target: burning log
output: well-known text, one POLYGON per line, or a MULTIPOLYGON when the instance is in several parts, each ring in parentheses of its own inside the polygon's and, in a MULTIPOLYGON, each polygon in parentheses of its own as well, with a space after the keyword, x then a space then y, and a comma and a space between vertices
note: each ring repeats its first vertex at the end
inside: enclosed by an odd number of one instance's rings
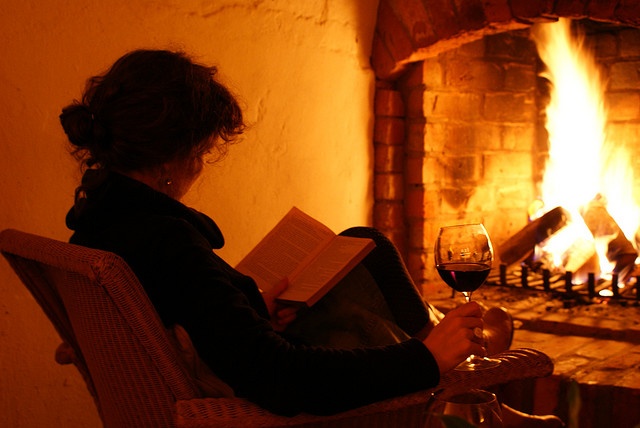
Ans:
POLYGON ((621 281, 626 281, 634 270, 635 265, 635 261, 638 256, 636 249, 633 245, 627 238, 616 222, 611 216, 607 210, 606 205, 601 197, 597 196, 580 211, 585 223, 595 238, 608 237, 612 239, 608 242, 606 256, 609 261, 615 264, 613 272, 617 274, 621 281))
POLYGON ((506 265, 510 265, 523 260, 532 254, 536 246, 562 228, 569 222, 571 217, 568 211, 561 207, 556 207, 537 219, 531 222, 510 238, 499 246, 499 254, 501 262, 506 265))

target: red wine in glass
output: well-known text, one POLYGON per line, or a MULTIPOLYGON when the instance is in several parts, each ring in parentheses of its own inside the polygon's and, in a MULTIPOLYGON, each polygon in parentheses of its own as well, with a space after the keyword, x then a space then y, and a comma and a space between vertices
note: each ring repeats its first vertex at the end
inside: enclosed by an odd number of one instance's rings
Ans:
POLYGON ((490 263, 443 263, 436 266, 440 277, 453 289, 464 294, 467 301, 470 301, 471 293, 479 288, 485 281, 489 274, 491 267, 490 263))
MULTIPOLYGON (((487 232, 483 225, 479 223, 441 227, 436 242, 434 251, 436 268, 441 277, 447 285, 464 295, 467 302, 471 301, 471 294, 483 284, 489 275, 493 258, 493 248, 487 232)), ((478 370, 493 367, 500 363, 500 360, 471 355, 455 368, 459 370, 478 370)))

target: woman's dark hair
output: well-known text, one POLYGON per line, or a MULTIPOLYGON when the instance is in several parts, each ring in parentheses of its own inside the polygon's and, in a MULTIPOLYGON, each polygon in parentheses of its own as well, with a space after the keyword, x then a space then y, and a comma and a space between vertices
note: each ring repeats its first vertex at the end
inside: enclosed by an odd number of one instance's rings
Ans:
POLYGON ((243 132, 244 126, 242 112, 236 100, 226 87, 215 80, 217 69, 195 63, 183 53, 163 50, 137 50, 126 54, 115 62, 106 73, 88 79, 81 102, 76 101, 63 109, 59 120, 73 147, 73 154, 88 167, 125 172, 149 168, 180 157, 201 156, 210 151, 225 152, 227 145, 243 132))

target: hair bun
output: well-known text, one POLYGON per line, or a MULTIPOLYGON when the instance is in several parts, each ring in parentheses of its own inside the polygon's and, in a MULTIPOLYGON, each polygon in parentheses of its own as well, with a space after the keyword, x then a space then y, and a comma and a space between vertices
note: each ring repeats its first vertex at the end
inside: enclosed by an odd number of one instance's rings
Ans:
POLYGON ((59 116, 61 124, 70 142, 77 147, 90 148, 95 144, 94 131, 94 117, 87 107, 78 103, 74 103, 64 108, 59 116))

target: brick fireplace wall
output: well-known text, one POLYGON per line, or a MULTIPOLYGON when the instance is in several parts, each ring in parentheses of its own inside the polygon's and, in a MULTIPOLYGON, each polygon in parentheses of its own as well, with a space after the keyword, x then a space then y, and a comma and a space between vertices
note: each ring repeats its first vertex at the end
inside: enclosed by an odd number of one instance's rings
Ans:
MULTIPOLYGON (((371 62, 377 78, 374 137, 375 168, 374 196, 374 226, 385 232, 402 251, 414 280, 425 289, 439 287, 432 261, 432 246, 439 226, 445 223, 483 221, 497 243, 505 239, 525 225, 528 205, 535 199, 544 164, 546 137, 541 112, 547 89, 536 73, 540 66, 535 47, 527 33, 534 22, 548 22, 560 17, 582 18, 624 26, 640 26, 640 4, 626 1, 444 0, 381 0, 371 62)), ((627 71, 638 65, 640 46, 637 29, 610 36, 602 36, 595 41, 600 57, 606 64, 613 89, 608 95, 615 118, 611 132, 640 135, 637 76, 627 71), (622 46, 626 46, 622 62, 612 61, 612 50, 622 46), (634 93, 632 97, 622 96, 625 90, 634 93)))

